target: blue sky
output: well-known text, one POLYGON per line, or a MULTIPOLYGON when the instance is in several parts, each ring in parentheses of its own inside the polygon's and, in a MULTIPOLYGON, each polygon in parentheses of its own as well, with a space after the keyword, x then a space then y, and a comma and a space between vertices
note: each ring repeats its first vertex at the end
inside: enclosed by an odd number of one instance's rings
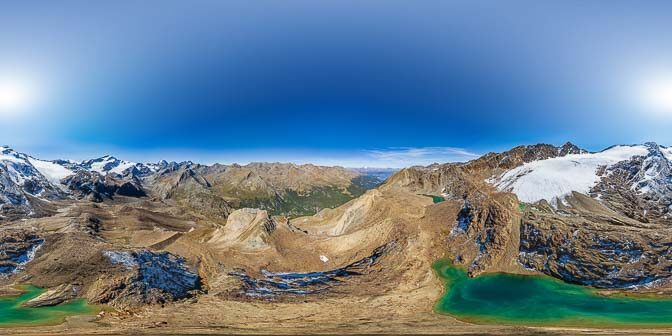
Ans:
POLYGON ((0 3, 0 88, 24 85, 28 103, 3 113, 0 99, 0 143, 48 158, 65 157, 79 159, 108 153, 138 161, 168 159, 207 162, 287 161, 356 166, 400 166, 469 159, 486 152, 504 150, 519 144, 572 142, 594 151, 614 144, 653 141, 672 146, 672 110, 651 107, 645 99, 651 83, 672 81, 672 2, 564 1, 556 3, 533 1, 116 1, 105 4, 86 1, 35 2, 29 1, 4 1, 0 3))

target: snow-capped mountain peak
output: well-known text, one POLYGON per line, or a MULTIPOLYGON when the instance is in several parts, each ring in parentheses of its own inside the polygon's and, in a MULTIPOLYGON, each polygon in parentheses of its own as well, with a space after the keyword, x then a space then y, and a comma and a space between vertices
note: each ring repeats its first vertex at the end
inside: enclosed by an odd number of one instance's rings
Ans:
POLYGON ((8 146, 2 146, 0 149, 0 208, 4 212, 9 205, 15 212, 32 213, 31 198, 36 198, 47 200, 62 198, 65 194, 58 183, 60 177, 69 173, 66 168, 49 161, 38 160, 27 155, 15 151, 8 146))
POLYGON ((42 160, 14 150, 8 146, 0 146, 0 217, 10 214, 25 216, 38 213, 39 204, 65 198, 85 198, 98 201, 118 195, 127 196, 141 196, 145 195, 142 184, 144 179, 152 176, 159 171, 174 171, 185 165, 192 163, 180 163, 161 161, 157 163, 144 164, 119 159, 110 155, 79 162, 68 160, 42 160))
POLYGON ((80 166, 84 169, 95 172, 99 173, 102 175, 106 175, 109 173, 118 174, 122 174, 128 169, 136 165, 136 163, 128 161, 118 159, 115 157, 110 155, 106 155, 96 159, 86 160, 81 162, 80 166))
MULTIPOLYGON (((622 162, 626 162, 638 157, 650 158, 655 157, 663 159, 652 170, 656 170, 661 164, 669 165, 668 157, 671 153, 668 148, 661 147, 651 142, 644 145, 624 145, 614 146, 600 152, 594 153, 569 154, 564 156, 529 162, 510 170, 491 180, 500 191, 507 191, 515 193, 521 201, 531 203, 539 201, 543 199, 555 204, 574 191, 587 194, 599 183, 602 177, 610 172, 610 168, 622 162)), ((656 173, 650 171, 644 174, 644 178, 656 173)))
POLYGON ((61 179, 73 173, 71 170, 56 162, 37 159, 29 155, 17 152, 12 149, 8 146, 2 146, 0 149, 0 161, 11 162, 24 165, 23 172, 32 176, 36 176, 30 172, 30 169, 26 169, 27 166, 31 166, 37 170, 40 174, 51 182, 57 184, 59 183, 61 179))

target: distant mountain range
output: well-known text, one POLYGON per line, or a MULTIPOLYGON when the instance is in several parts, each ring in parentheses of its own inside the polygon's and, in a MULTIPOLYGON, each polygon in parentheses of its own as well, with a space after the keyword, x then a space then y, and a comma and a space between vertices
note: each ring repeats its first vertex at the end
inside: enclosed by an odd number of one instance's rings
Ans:
MULTIPOLYGON (((313 314, 314 303, 341 310, 349 317, 353 298, 365 313, 378 310, 382 301, 422 320, 445 289, 431 267, 438 259, 447 258, 474 277, 484 273, 545 274, 568 282, 621 293, 672 294, 672 148, 652 143, 613 146, 599 152, 589 152, 569 142, 561 146, 542 144, 519 146, 501 153, 489 153, 471 161, 408 167, 398 171, 255 162, 247 165, 203 165, 191 162, 134 163, 109 156, 79 162, 64 160, 46 161, 3 147, 0 152, 0 285, 32 284, 49 290, 30 304, 48 306, 78 298, 123 309, 145 306, 147 314, 203 315, 206 323, 220 325, 222 317, 235 324, 242 315, 228 316, 227 311, 258 312, 262 302, 292 302, 283 307, 313 314)), ((127 323, 104 317, 105 323, 127 323)))
POLYGON ((477 159, 464 163, 438 164, 426 167, 409 167, 393 176, 386 185, 393 186, 403 186, 419 192, 438 194, 453 198, 461 198, 462 194, 456 190, 467 192, 467 186, 479 184, 484 180, 486 184, 500 191, 514 193, 522 203, 546 203, 555 208, 565 203, 566 198, 577 192, 591 197, 618 211, 625 212, 628 216, 642 220, 660 220, 672 222, 671 206, 672 202, 672 149, 650 142, 639 145, 616 145, 599 152, 589 152, 569 143, 559 147, 543 144, 517 147, 502 153, 489 153, 477 159), (639 211, 625 210, 631 202, 636 202, 639 211), (468 181, 460 184, 455 182, 456 175, 468 181))
POLYGON ((251 207, 267 209, 275 214, 298 215, 311 214, 325 207, 337 206, 382 183, 394 170, 388 169, 356 169, 275 163, 253 163, 246 165, 201 165, 190 161, 178 162, 137 163, 119 159, 109 155, 79 162, 68 160, 43 160, 14 150, 4 145, 0 150, 0 216, 7 217, 28 216, 39 216, 49 213, 51 202, 70 199, 85 199, 98 202, 119 196, 132 197, 151 197, 174 201, 194 210, 214 212, 226 217, 232 208, 251 207))

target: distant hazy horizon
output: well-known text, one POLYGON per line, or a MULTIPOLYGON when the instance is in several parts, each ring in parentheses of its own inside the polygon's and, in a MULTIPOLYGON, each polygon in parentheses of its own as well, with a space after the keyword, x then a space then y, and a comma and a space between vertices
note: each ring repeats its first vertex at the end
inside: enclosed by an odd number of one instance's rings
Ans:
MULTIPOLYGON (((124 160, 141 163, 154 163, 162 160, 179 162, 188 161, 205 165, 220 164, 237 164, 244 165, 257 162, 274 163, 313 164, 323 166, 337 166, 356 169, 366 168, 379 169, 399 169, 414 166, 426 166, 437 163, 466 162, 488 153, 473 153, 463 149, 447 147, 413 148, 395 148, 368 150, 344 151, 286 150, 204 151, 198 151, 179 149, 145 150, 137 152, 130 152, 120 149, 104 151, 97 148, 81 149, 71 149, 67 151, 54 152, 35 150, 23 150, 19 147, 14 147, 8 144, 3 144, 17 151, 34 156, 41 159, 52 160, 61 159, 79 161, 93 159, 108 155, 124 160)), ((607 148, 592 149, 577 145, 591 152, 598 152, 607 148)), ((634 145, 632 144, 613 144, 617 145, 634 145)), ((505 148, 499 151, 507 150, 512 148, 505 148)), ((558 146, 563 144, 550 144, 558 146)), ((661 146, 668 147, 665 143, 661 146)))

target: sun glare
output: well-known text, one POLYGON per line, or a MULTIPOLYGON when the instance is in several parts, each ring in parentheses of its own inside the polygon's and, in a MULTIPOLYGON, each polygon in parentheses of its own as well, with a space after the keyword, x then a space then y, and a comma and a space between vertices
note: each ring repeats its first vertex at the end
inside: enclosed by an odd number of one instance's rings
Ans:
POLYGON ((642 89, 641 96, 642 103, 644 104, 646 109, 657 116, 672 116, 672 77, 669 78, 652 80, 645 84, 642 89))
POLYGON ((31 85, 26 81, 6 79, 0 79, 0 116, 7 117, 16 117, 27 110, 34 102, 34 91, 31 85))

